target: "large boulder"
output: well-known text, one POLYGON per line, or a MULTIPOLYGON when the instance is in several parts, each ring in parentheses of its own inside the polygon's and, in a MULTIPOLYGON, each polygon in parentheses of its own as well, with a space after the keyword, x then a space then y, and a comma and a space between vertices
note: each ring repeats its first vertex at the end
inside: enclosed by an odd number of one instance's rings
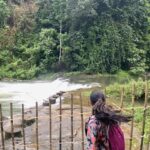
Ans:
POLYGON ((8 139, 12 137, 13 134, 15 138, 16 137, 21 137, 22 135, 22 120, 19 118, 15 118, 13 121, 13 132, 12 134, 12 129, 10 120, 7 121, 4 126, 5 139, 8 139))
POLYGON ((5 139, 8 139, 12 137, 13 134, 14 136, 15 137, 21 137, 22 135, 22 130, 24 126, 24 128, 31 125, 35 122, 35 117, 34 117, 30 115, 25 115, 24 118, 23 122, 22 120, 22 116, 20 115, 18 116, 14 116, 13 123, 13 133, 12 132, 11 121, 10 119, 6 121, 5 120, 4 127, 5 139))

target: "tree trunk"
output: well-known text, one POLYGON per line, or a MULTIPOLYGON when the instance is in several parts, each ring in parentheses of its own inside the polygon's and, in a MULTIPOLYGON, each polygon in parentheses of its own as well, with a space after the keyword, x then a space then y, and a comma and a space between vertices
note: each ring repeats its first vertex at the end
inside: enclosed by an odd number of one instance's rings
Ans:
POLYGON ((60 31, 59 36, 60 34, 59 43, 60 41, 59 45, 60 43, 59 54, 59 63, 61 61, 62 53, 62 36, 61 38, 62 32, 62 20, 60 20, 60 31))

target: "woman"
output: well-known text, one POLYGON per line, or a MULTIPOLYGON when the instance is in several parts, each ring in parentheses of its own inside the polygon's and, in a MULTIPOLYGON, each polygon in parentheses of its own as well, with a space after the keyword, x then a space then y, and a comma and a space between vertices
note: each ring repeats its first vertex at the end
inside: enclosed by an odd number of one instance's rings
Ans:
POLYGON ((121 122, 126 122, 130 121, 131 117, 127 116, 120 115, 115 113, 110 107, 106 105, 105 101, 105 97, 103 93, 102 92, 94 91, 96 92, 92 92, 90 96, 91 105, 93 106, 92 111, 92 115, 86 123, 85 129, 87 138, 87 150, 125 150, 125 146, 124 137, 123 133, 119 125, 121 122))

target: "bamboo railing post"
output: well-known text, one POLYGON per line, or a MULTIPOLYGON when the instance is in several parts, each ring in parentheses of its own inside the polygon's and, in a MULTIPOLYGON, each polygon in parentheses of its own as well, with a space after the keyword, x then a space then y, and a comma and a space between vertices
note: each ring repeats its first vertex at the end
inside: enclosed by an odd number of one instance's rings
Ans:
POLYGON ((73 139, 73 94, 71 94, 71 150, 75 149, 74 148, 73 139))
POLYGON ((39 146, 38 133, 38 103, 36 101, 36 150, 39 150, 39 146))
POLYGON ((105 97, 107 93, 106 88, 105 87, 104 92, 105 97))
POLYGON ((60 97, 60 113, 59 111, 60 115, 60 124, 59 137, 59 150, 62 150, 62 104, 61 95, 60 97))
POLYGON ((22 132, 23 138, 24 150, 26 150, 26 141, 25 136, 24 123, 24 104, 22 104, 22 132))
POLYGON ((50 142, 49 140, 50 144, 50 150, 52 150, 52 124, 51 111, 51 100, 49 98, 49 138, 50 142))
POLYGON ((10 118, 11 126, 11 131, 12 135, 11 133, 12 138, 12 142, 13 150, 15 150, 15 146, 14 137, 14 133, 13 120, 13 105, 14 104, 10 103, 10 112, 11 120, 10 118))
POLYGON ((149 132, 148 138, 148 142, 146 150, 149 150, 150 144, 150 134, 149 132))
MULTIPOLYGON (((133 117, 131 122, 131 126, 130 139, 129 150, 133 149, 132 148, 133 134, 134 121, 134 117, 133 117)), ((134 116, 135 110, 134 109, 135 95, 135 83, 132 87, 132 116, 134 116)))
POLYGON ((80 108, 81 112, 80 110, 81 114, 81 126, 82 132, 81 130, 82 134, 82 150, 84 150, 84 124, 83 111, 83 105, 82 96, 80 92, 80 108))
POLYGON ((121 90, 121 100, 120 107, 122 111, 123 106, 124 94, 124 86, 121 90))
POLYGON ((0 118, 1 132, 1 136, 2 146, 2 150, 5 150, 4 135, 3 122, 2 108, 1 103, 0 106, 0 118))
POLYGON ((144 106, 143 117, 142 128, 141 139, 140 150, 144 149, 143 148, 144 137, 145 131, 146 115, 147 108, 148 96, 148 83, 146 80, 145 87, 145 97, 144 106))

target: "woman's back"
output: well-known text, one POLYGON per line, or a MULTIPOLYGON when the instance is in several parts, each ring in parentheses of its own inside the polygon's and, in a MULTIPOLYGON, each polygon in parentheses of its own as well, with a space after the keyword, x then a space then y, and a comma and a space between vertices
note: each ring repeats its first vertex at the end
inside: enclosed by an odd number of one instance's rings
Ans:
POLYGON ((122 131, 118 124, 106 125, 102 122, 98 121, 94 115, 89 118, 89 119, 86 123, 86 132, 88 144, 87 149, 90 150, 125 150, 125 147, 124 136, 122 131))
POLYGON ((92 115, 86 123, 85 130, 87 138, 87 149, 90 150, 109 150, 109 142, 107 138, 108 136, 106 130, 107 130, 106 126, 98 121, 94 115, 92 115))
POLYGON ((89 119, 86 124, 86 128, 87 142, 87 149, 90 150, 125 150, 125 146, 124 137, 123 133, 119 125, 122 122, 128 122, 130 121, 132 117, 130 116, 125 116, 121 114, 118 114, 111 108, 105 103, 105 97, 103 93, 99 92, 92 92, 90 96, 90 99, 92 107, 92 115, 89 119))

